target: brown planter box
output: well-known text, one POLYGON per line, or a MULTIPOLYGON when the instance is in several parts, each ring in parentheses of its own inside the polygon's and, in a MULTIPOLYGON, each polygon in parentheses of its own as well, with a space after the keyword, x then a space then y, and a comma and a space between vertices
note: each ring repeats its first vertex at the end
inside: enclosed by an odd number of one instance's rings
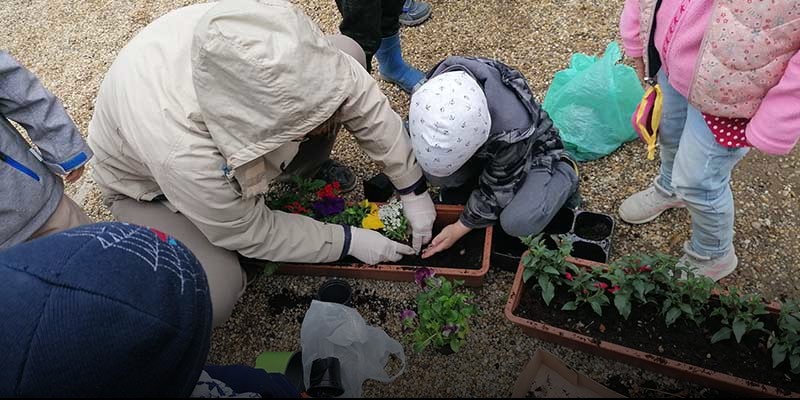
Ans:
MULTIPOLYGON (((362 279, 390 280, 395 281, 413 281, 415 271, 422 266, 412 265, 369 265, 361 263, 353 263, 348 265, 306 264, 284 264, 279 266, 277 273, 296 275, 312 275, 333 276, 362 279)), ((476 287, 481 286, 490 266, 492 231, 492 226, 485 228, 485 236, 480 269, 465 269, 456 265, 452 268, 430 267, 437 275, 452 279, 463 280, 467 286, 476 287)), ((437 216, 435 226, 444 226, 456 222, 463 210, 463 206, 451 205, 436 205, 437 216)))
MULTIPOLYGON (((520 326, 525 333, 536 338, 630 364, 638 367, 655 371, 676 378, 744 396, 764 397, 800 397, 800 393, 791 393, 787 396, 785 390, 718 372, 627 347, 604 341, 515 315, 516 310, 526 289, 523 279, 524 266, 520 262, 505 309, 505 315, 512 322, 520 326)), ((567 258, 575 265, 586 268, 601 264, 579 259, 567 258)), ((777 312, 775 304, 767 308, 772 312, 777 312)))

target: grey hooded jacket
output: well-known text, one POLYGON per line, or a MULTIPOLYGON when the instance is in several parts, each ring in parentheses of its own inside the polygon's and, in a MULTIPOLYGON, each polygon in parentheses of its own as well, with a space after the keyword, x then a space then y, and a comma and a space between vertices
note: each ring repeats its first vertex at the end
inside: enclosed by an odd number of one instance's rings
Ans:
POLYGON ((0 51, 0 181, 2 185, 0 192, 0 250, 25 241, 47 221, 55 210, 63 195, 63 182, 57 174, 62 175, 81 167, 91 158, 92 152, 81 136, 77 128, 57 98, 43 87, 37 78, 6 52, 0 51), (9 120, 23 126, 35 147, 31 147, 25 139, 9 120))
POLYGON ((460 218, 464 225, 471 228, 478 228, 491 225, 497 220, 500 213, 511 201, 517 191, 524 182, 530 168, 552 168, 553 163, 558 160, 563 152, 563 145, 558 132, 549 116, 535 99, 523 75, 518 71, 496 60, 481 58, 452 56, 441 62, 428 73, 428 79, 445 72, 461 70, 470 74, 484 90, 492 122, 489 138, 465 165, 451 176, 445 179, 425 175, 431 183, 446 186, 465 185, 477 177, 477 187, 472 193, 460 218))

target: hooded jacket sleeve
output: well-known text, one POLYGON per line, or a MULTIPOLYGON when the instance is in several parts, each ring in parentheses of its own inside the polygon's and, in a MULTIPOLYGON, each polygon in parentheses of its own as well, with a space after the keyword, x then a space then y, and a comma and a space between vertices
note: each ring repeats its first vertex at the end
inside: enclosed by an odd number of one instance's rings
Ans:
POLYGON ((644 44, 640 34, 640 15, 639 0, 626 0, 624 6, 620 19, 620 33, 626 54, 630 57, 642 57, 644 50, 644 44))
POLYGON ((416 185, 422 178, 422 172, 413 154, 410 140, 400 117, 391 107, 387 98, 380 90, 375 80, 355 60, 350 59, 351 70, 354 84, 347 98, 340 108, 341 120, 345 127, 355 138, 359 145, 370 158, 382 166, 384 172, 390 179, 396 189, 402 191, 416 185))
POLYGON ((84 165, 92 157, 92 152, 58 99, 43 87, 39 80, 6 52, 0 51, 0 114, 24 127, 30 138, 40 150, 43 161, 52 172, 59 174, 65 174, 84 165))
POLYGON ((212 148, 205 149, 198 146, 193 154, 175 158, 164 168, 157 178, 164 193, 170 203, 196 225, 214 245, 239 253, 246 257, 279 262, 302 262, 317 263, 338 260, 346 253, 344 228, 340 225, 326 224, 304 216, 269 210, 261 197, 243 199, 224 175, 222 168, 224 161, 218 154, 214 158, 212 148))

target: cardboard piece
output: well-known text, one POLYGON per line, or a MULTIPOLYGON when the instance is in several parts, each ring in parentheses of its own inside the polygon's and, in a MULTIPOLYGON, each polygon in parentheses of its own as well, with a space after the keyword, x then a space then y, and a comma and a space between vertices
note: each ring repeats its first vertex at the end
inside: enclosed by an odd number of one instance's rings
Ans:
POLYGON ((624 398, 625 396, 611 390, 582 374, 576 372, 568 367, 561 359, 542 349, 537 349, 532 358, 523 369, 512 390, 512 398, 534 397, 539 398, 624 398))

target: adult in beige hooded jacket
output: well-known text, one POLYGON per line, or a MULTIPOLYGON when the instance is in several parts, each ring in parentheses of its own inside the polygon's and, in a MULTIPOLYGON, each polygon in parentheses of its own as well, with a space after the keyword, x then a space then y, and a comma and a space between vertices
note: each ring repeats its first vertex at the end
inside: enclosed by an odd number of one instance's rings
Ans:
POLYGON ((273 179, 309 164, 318 164, 329 155, 303 154, 301 143, 332 121, 342 125, 353 134, 362 149, 383 167, 400 194, 413 231, 416 251, 430 239, 435 211, 399 116, 395 113, 373 79, 354 57, 363 59, 363 53, 350 56, 333 45, 344 38, 327 38, 298 8, 279 0, 229 0, 217 3, 194 5, 169 12, 146 27, 122 49, 101 85, 89 131, 89 143, 95 153, 94 176, 112 212, 118 220, 151 226, 177 237, 197 255, 207 273, 211 290, 215 327, 226 320, 246 284, 236 253, 249 258, 287 262, 330 262, 350 254, 368 263, 396 260, 415 250, 385 238, 373 231, 322 223, 307 217, 269 210, 260 196, 273 179))

